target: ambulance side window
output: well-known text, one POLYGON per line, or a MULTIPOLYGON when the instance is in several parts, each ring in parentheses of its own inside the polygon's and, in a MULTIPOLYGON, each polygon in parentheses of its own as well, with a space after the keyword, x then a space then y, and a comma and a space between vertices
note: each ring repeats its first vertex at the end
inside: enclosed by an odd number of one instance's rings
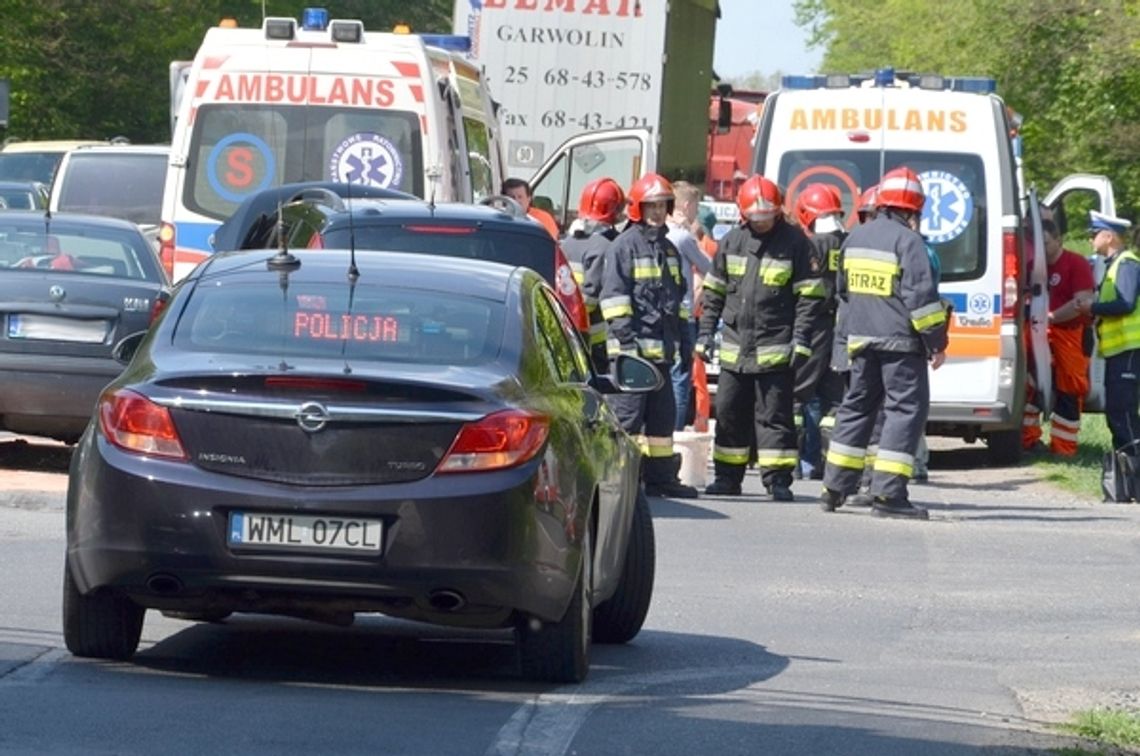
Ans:
POLYGON ((467 145, 470 173, 470 186, 473 200, 477 201, 496 193, 492 168, 489 133, 486 125, 480 121, 469 117, 463 117, 463 124, 467 145))

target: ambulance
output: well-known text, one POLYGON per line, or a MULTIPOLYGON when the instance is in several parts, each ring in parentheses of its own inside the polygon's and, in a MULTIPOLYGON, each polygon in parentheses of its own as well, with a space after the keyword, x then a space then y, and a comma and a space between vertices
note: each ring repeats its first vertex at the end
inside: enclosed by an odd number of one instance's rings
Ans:
MULTIPOLYGON (((946 363, 931 375, 931 402, 927 434, 986 441, 991 463, 1012 464, 1022 455, 1020 438, 1027 377, 1031 370, 1047 395, 1050 381, 1044 251, 1025 230, 1039 223, 1035 191, 1024 186, 1018 118, 995 93, 994 79, 913 75, 884 68, 871 74, 788 76, 764 104, 757 135, 753 169, 783 186, 787 207, 793 207, 799 190, 818 181, 837 187, 843 198, 848 226, 858 223, 854 206, 861 193, 894 167, 904 164, 920 175, 927 197, 919 230, 941 258, 941 296, 953 303, 946 363), (1025 330, 1031 342, 1034 366, 1029 364, 1025 330)), ((1115 214, 1112 189, 1106 178, 1083 176, 1065 178, 1049 195, 1051 203, 1083 193, 1088 207, 1115 214)))
POLYGON ((231 23, 209 29, 188 71, 178 102, 162 209, 159 252, 168 271, 176 281, 212 252, 211 235, 248 195, 273 186, 300 181, 321 180, 392 189, 439 202, 474 202, 498 193, 504 174, 499 127, 491 98, 480 71, 462 57, 470 40, 454 36, 366 31, 360 20, 330 19, 326 9, 307 8, 300 19, 267 17, 259 28, 238 28, 231 23))

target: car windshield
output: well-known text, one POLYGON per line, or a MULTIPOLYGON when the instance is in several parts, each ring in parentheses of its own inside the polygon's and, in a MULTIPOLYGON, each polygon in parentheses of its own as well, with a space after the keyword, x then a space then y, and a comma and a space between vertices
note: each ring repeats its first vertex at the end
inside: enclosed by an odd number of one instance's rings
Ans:
MULTIPOLYGON (((986 224, 987 214, 984 169, 980 156, 970 154, 887 151, 880 165, 880 154, 875 151, 790 151, 781 160, 779 179, 794 201, 795 191, 813 182, 819 181, 834 185, 840 190, 844 207, 853 209, 860 192, 877 183, 881 172, 903 164, 916 172, 922 180, 927 197, 922 216, 920 231, 939 256, 942 281, 974 280, 982 276, 986 269, 986 224)), ((856 213, 848 212, 848 226, 857 222, 856 213)))
POLYGON ((246 197, 252 193, 283 184, 317 179, 381 187, 423 196, 422 153, 419 116, 409 111, 300 106, 242 105, 202 105, 196 114, 190 150, 190 173, 182 198, 188 209, 219 220, 228 217, 246 197))
POLYGON ((11 223, 0 214, 0 268, 22 271, 46 269, 61 273, 84 274, 160 282, 162 275, 152 248, 141 234, 130 229, 95 226, 84 226, 63 222, 53 223, 47 233, 42 220, 32 223, 11 223))
POLYGON ((111 151, 78 151, 71 154, 58 188, 58 210, 80 212, 117 217, 137 223, 158 224, 161 217, 161 204, 165 181, 168 156, 164 153, 145 154, 141 153, 130 154, 111 151))
POLYGON ((62 151, 50 152, 0 152, 0 180, 25 181, 37 181, 50 185, 53 179, 57 167, 63 155, 62 151))
POLYGON ((543 276, 546 281, 553 283, 555 259, 553 240, 547 235, 517 233, 485 226, 436 225, 429 222, 395 226, 366 225, 349 228, 347 224, 328 229, 322 236, 323 247, 348 249, 355 241, 355 249, 361 249, 424 253, 443 256, 478 259, 531 268, 543 276))
POLYGON ((218 279, 197 287, 176 326, 174 342, 178 348, 191 351, 269 356, 280 361, 309 358, 342 358, 354 362, 390 362, 439 365, 469 365, 490 361, 498 353, 505 311, 503 303, 440 291, 362 284, 288 282, 284 292, 276 277, 266 283, 218 279))

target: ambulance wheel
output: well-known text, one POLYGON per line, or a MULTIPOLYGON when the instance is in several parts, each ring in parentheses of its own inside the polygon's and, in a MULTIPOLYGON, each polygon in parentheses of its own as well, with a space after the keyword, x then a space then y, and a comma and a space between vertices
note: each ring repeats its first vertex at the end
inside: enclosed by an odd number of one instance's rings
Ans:
POLYGON ((986 441, 988 446, 987 457, 991 466, 1012 466, 1020 463, 1022 455, 1022 441, 1020 428, 1010 430, 990 432, 986 434, 986 441))

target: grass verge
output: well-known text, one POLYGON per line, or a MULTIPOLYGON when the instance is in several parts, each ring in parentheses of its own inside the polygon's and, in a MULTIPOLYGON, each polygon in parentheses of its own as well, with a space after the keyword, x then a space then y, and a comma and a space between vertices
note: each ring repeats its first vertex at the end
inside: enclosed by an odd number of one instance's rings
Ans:
POLYGON ((1101 476, 1103 455, 1111 449, 1111 436, 1102 413, 1084 413, 1081 418, 1081 429, 1078 441, 1078 452, 1075 457, 1067 458, 1046 454, 1030 458, 1033 466, 1041 470, 1044 479, 1095 502, 1102 501, 1101 476))
MULTIPOLYGON (((1071 722, 1058 726, 1061 730, 1094 740, 1102 744, 1119 748, 1124 750, 1109 752, 1138 753, 1140 748, 1140 714, 1118 709, 1103 709, 1099 708, 1076 713, 1071 722)), ((1067 749, 1060 754, 1080 754, 1089 752, 1067 749)))

